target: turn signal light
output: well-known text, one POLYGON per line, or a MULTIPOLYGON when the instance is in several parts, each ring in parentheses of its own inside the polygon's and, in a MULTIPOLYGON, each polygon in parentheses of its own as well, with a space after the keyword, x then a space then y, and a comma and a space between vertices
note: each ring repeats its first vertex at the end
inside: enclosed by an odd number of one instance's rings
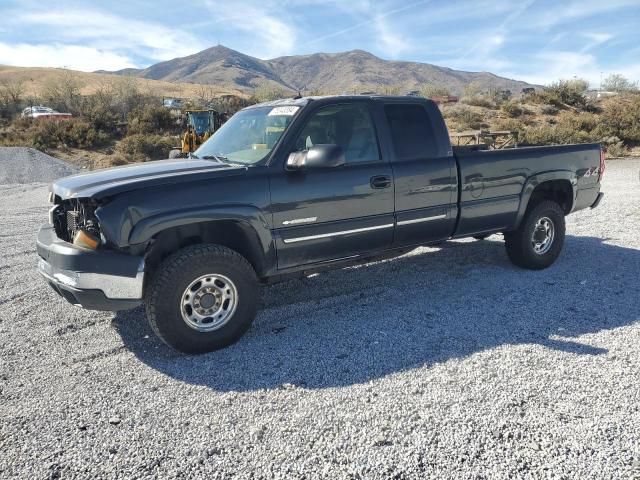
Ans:
POLYGON ((86 248, 94 250, 97 249, 100 243, 100 240, 94 236, 84 230, 78 230, 74 237, 73 244, 79 247, 86 248))

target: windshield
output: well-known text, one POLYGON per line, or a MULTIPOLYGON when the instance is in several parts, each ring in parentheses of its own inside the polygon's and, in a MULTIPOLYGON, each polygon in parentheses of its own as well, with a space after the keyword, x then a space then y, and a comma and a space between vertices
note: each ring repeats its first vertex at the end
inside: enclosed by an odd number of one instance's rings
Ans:
POLYGON ((299 110, 299 106, 281 106, 277 107, 258 107, 240 111, 233 116, 200 147, 194 152, 195 156, 202 158, 207 156, 222 157, 230 162, 250 165, 257 163, 268 155, 290 123, 295 113, 299 110))

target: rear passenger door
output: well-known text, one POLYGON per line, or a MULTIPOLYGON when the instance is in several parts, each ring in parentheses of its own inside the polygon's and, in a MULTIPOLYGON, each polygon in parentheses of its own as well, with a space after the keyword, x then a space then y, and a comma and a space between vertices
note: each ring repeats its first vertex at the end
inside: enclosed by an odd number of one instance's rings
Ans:
POLYGON ((444 125, 434 124, 431 118, 440 119, 440 115, 435 104, 431 102, 418 102, 412 103, 391 102, 383 104, 381 113, 386 120, 387 129, 386 136, 391 146, 391 162, 395 184, 395 204, 396 226, 394 240, 394 246, 411 245, 448 239, 454 231, 457 212, 457 175, 455 162, 444 125), (444 135, 448 142, 441 140, 444 135))
POLYGON ((346 164, 340 167, 313 170, 287 171, 283 168, 270 177, 272 206, 278 268, 283 269, 326 261, 352 257, 390 247, 393 239, 394 213, 393 179, 390 164, 381 154, 368 100, 339 104, 319 105, 312 110, 295 135, 295 142, 285 153, 307 150, 317 144, 339 144, 345 152, 346 164))

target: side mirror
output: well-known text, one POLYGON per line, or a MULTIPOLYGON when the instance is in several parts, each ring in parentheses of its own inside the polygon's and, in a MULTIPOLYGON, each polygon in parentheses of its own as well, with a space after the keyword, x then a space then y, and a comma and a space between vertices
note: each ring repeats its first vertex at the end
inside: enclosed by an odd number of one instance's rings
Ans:
POLYGON ((286 163, 286 168, 293 171, 309 169, 318 169, 339 167, 345 164, 345 155, 342 147, 334 144, 319 144, 313 146, 308 150, 297 152, 292 152, 289 156, 286 163))

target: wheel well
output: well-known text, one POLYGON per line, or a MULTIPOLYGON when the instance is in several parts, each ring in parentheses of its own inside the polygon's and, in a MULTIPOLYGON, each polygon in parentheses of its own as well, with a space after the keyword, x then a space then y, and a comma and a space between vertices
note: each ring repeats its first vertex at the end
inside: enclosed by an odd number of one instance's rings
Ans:
POLYGON ((242 222, 230 220, 220 220, 222 221, 203 222, 184 225, 167 229, 154 236, 149 245, 145 261, 146 272, 151 272, 167 257, 179 249, 190 245, 208 243, 222 245, 234 250, 247 259, 259 276, 264 268, 264 258, 256 232, 249 226, 242 222))
POLYGON ((533 206, 543 200, 552 200, 559 204, 564 211, 565 214, 569 214, 573 206, 573 190, 571 184, 568 180, 550 180, 541 183, 535 188, 531 195, 529 206, 533 206))

